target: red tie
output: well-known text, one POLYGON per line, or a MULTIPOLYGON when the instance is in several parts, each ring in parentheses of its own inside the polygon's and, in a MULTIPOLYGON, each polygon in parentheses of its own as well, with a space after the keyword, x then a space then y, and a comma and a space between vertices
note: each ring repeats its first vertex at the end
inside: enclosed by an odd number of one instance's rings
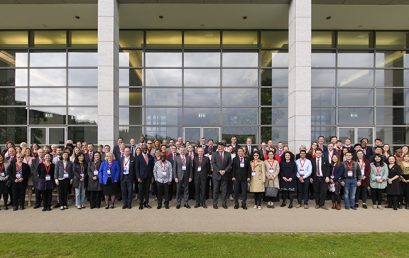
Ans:
POLYGON ((148 156, 145 154, 144 156, 146 164, 148 164, 148 156))

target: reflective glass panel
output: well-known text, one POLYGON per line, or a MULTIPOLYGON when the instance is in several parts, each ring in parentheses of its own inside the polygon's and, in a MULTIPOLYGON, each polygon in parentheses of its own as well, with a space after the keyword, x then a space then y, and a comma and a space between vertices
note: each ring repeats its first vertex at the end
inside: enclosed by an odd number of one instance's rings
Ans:
POLYGON ((184 105, 187 106, 193 106, 191 107, 199 106, 216 107, 220 105, 220 89, 185 89, 184 92, 184 105))
POLYGON ((145 62, 146 67, 181 67, 182 65, 182 53, 180 52, 146 52, 145 55, 146 60, 146 64, 145 62))
POLYGON ((52 30, 48 31, 35 31, 33 32, 34 40, 34 47, 65 47, 67 44, 67 38, 66 31, 55 31, 52 30))
POLYGON ((257 31, 223 31, 223 37, 222 41, 223 43, 223 47, 228 48, 256 48, 258 43, 258 40, 257 31))
POLYGON ((184 72, 184 86, 200 86, 198 87, 207 86, 220 86, 220 70, 218 69, 185 69, 184 72))
POLYGON ((0 67, 27 67, 28 65, 28 55, 27 51, 23 50, 0 50, 0 67))
POLYGON ((142 67, 143 65, 143 51, 141 50, 122 50, 119 54, 119 66, 122 67, 142 67))
POLYGON ((333 47, 333 32, 331 31, 312 31, 312 48, 329 48, 333 47))
POLYGON ((88 126, 86 127, 68 127, 68 139, 74 140, 72 141, 74 142, 81 141, 85 141, 91 143, 96 143, 98 142, 97 137, 98 139, 98 128, 94 126, 88 126))
POLYGON ((354 126, 369 126, 374 124, 374 112, 373 108, 338 108, 338 120, 339 118, 338 124, 354 126))
POLYGON ((313 87, 311 95, 312 98, 311 101, 312 107, 329 106, 335 106, 335 89, 323 89, 325 88, 315 89, 313 87))
POLYGON ((373 95, 375 90, 371 89, 339 89, 338 92, 338 105, 343 106, 372 106, 374 97, 373 95))
POLYGON ((370 32, 362 31, 339 31, 338 34, 338 47, 341 48, 348 48, 352 49, 357 48, 369 48, 369 44, 370 40, 369 41, 370 36, 370 32))
POLYGON ((27 123, 27 111, 25 107, 0 107, 0 125, 26 125, 27 123))
POLYGON ((404 66, 404 52, 402 51, 387 51, 381 52, 377 51, 376 54, 376 66, 378 67, 393 68, 399 68, 404 66))
POLYGON ((30 108, 30 124, 59 124, 61 125, 66 123, 66 108, 61 108, 51 107, 53 108, 46 107, 42 108, 36 107, 38 108, 30 108))
POLYGON ((341 67, 373 67, 374 58, 374 54, 372 53, 338 53, 338 66, 341 67))
POLYGON ((27 88, 0 88, 0 105, 26 105, 27 103, 27 88))
POLYGON ((313 87, 334 87, 335 85, 336 77, 336 73, 334 69, 312 69, 311 72, 311 83, 313 87))
POLYGON ((132 106, 137 106, 142 105, 142 89, 134 88, 120 88, 119 91, 119 105, 132 106))
POLYGON ((264 48, 287 48, 288 46, 288 32, 286 31, 262 31, 261 34, 261 47, 264 48))
POLYGON ((28 31, 0 31, 0 47, 24 47, 28 46, 28 31))
POLYGON ((49 88, 31 88, 30 91, 30 105, 43 106, 49 105, 54 106, 61 106, 66 105, 66 89, 62 88, 54 88, 50 90, 49 88))
POLYGON ((28 73, 27 69, 0 69, 0 86, 27 86, 28 77, 28 73))
POLYGON ((182 44, 182 32, 180 31, 147 31, 146 34, 146 42, 147 48, 180 48, 182 44))
POLYGON ((68 66, 73 67, 97 67, 98 65, 98 54, 94 52, 69 52, 68 55, 68 66))
POLYGON ((97 106, 98 104, 98 92, 97 88, 69 88, 68 91, 68 105, 90 106, 97 106))
POLYGON ((351 70, 347 69, 349 70, 338 70, 338 86, 343 87, 373 87, 373 70, 351 70))
POLYGON ((336 65, 336 54, 334 53, 315 52, 314 52, 311 57, 312 67, 335 67, 336 65))
POLYGON ((30 66, 33 67, 65 67, 66 65, 66 53, 64 52, 33 52, 35 53, 30 53, 30 66))
POLYGON ((249 52, 225 52, 222 57, 223 59, 223 67, 257 67, 258 65, 258 53, 254 52, 255 53, 249 52))
POLYGON ((187 67, 220 67, 220 53, 216 52, 185 52, 184 55, 184 66, 187 67))
POLYGON ((145 70, 146 74, 146 86, 182 86, 182 70, 180 69, 147 69, 145 70))
POLYGON ((406 86, 406 82, 404 85, 404 80, 408 80, 406 75, 404 79, 404 71, 402 70, 376 70, 375 77, 375 84, 377 87, 381 87, 402 86, 406 86))
POLYGON ((223 125, 231 126, 234 125, 257 125, 258 123, 258 109, 256 108, 223 108, 223 125))
POLYGON ((142 86, 143 84, 143 70, 141 69, 119 69, 119 86, 142 86))
POLYGON ((120 30, 119 35, 119 42, 120 48, 142 48, 144 44, 144 33, 143 31, 125 30, 120 30))
POLYGON ((98 34, 96 30, 82 30, 78 31, 72 31, 70 32, 71 40, 71 46, 75 48, 96 48, 98 43, 98 34))
POLYGON ((220 32, 218 31, 185 31, 184 34, 184 47, 187 48, 219 48, 220 46, 220 32))
POLYGON ((66 84, 66 70, 64 69, 31 69, 30 72, 30 86, 65 86, 66 84))
POLYGON ((408 33, 406 32, 393 32, 380 31, 376 32, 376 47, 386 49, 384 48, 393 49, 398 49, 407 48, 408 46, 407 37, 408 39, 408 33))
POLYGON ((264 86, 268 86, 279 87, 288 86, 288 70, 286 69, 271 69, 273 70, 266 69, 262 69, 261 72, 261 85, 264 86))
POLYGON ((119 108, 119 124, 122 125, 130 125, 130 124, 134 125, 138 125, 142 124, 142 108, 138 107, 132 107, 130 108, 119 108))
POLYGON ((223 73, 222 78, 223 82, 223 86, 234 86, 238 87, 253 86, 257 86, 258 84, 258 70, 256 69, 223 69, 223 73))
POLYGON ((219 125, 220 123, 220 109, 218 108, 186 108, 183 110, 184 114, 184 122, 183 120, 184 125, 189 126, 200 126, 219 125))
POLYGON ((146 104, 148 105, 165 106, 180 106, 182 103, 182 93, 181 89, 167 89, 169 88, 163 89, 152 89, 154 88, 148 89, 147 87, 146 92, 146 104))
POLYGON ((182 109, 180 108, 146 108, 146 119, 145 124, 150 125, 180 125, 182 122, 182 109))
MULTIPOLYGON (((83 107, 72 107, 68 108, 68 123, 71 124, 96 124, 97 122, 97 118, 98 110, 97 108, 83 107)), ((71 139, 73 138, 68 138, 71 139)))
POLYGON ((281 52, 277 51, 261 51, 261 67, 288 67, 288 53, 281 52))
POLYGON ((222 102, 224 106, 257 106, 258 100, 258 91, 253 89, 223 89, 222 92, 222 102))

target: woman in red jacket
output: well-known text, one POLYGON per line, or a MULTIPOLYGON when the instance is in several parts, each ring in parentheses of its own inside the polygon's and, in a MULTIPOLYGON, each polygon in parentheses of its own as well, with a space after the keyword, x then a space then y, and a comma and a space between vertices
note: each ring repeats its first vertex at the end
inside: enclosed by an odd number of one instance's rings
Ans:
POLYGON ((357 156, 356 161, 359 165, 361 172, 362 178, 361 182, 361 186, 357 187, 355 199, 355 207, 357 208, 359 205, 359 197, 361 197, 362 201, 362 207, 367 210, 367 203, 366 205, 367 197, 367 189, 369 185, 370 181, 370 174, 371 170, 369 161, 366 159, 365 155, 362 150, 358 150, 360 151, 357 151, 357 156))

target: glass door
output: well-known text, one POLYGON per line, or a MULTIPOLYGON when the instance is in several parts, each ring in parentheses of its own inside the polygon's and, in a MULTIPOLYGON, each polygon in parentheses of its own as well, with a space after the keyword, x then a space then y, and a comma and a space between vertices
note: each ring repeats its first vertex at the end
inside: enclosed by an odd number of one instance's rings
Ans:
POLYGON ((347 138, 352 139, 350 140, 354 143, 359 143, 359 141, 363 138, 367 138, 369 142, 370 145, 372 145, 374 138, 374 128, 370 127, 339 127, 338 130, 338 138, 342 141, 343 141, 347 138))
POLYGON ((205 128, 197 127, 185 127, 184 130, 184 142, 189 141, 193 143, 195 143, 204 137, 208 140, 209 139, 213 139, 214 143, 220 141, 221 133, 220 127, 203 127, 205 128))
POLYGON ((61 127, 30 127, 29 132, 29 139, 30 144, 36 143, 42 145, 47 145, 51 144, 64 145, 66 140, 66 129, 61 127))

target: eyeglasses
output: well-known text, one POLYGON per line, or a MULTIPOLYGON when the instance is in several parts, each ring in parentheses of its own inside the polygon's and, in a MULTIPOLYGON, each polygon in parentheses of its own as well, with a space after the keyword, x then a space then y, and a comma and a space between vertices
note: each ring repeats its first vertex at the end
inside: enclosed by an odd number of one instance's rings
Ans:
POLYGON ((16 157, 19 159, 23 159, 23 157, 19 156, 21 157, 16 157))

